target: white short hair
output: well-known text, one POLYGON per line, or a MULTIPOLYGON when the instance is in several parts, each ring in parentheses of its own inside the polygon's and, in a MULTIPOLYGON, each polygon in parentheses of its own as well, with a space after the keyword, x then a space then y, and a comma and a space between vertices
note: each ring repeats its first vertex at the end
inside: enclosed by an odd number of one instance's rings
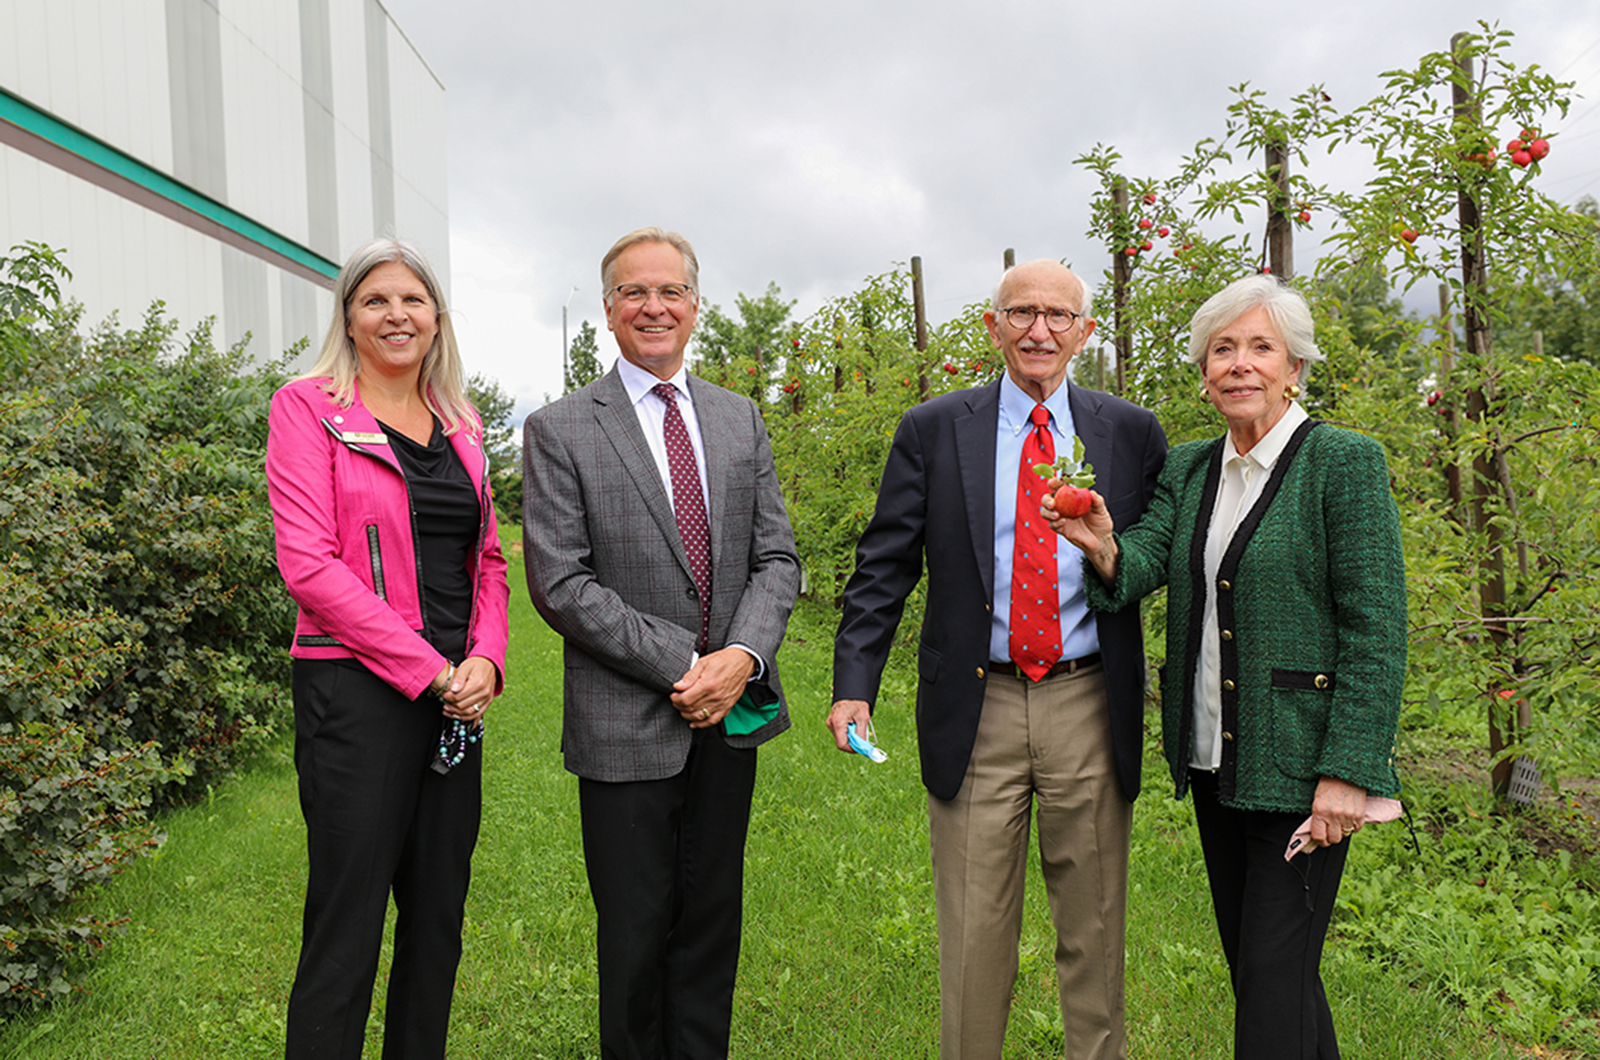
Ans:
POLYGON ((1290 361, 1301 365, 1300 379, 1303 383, 1309 376, 1310 363, 1327 359, 1316 345, 1314 323, 1309 306, 1300 294, 1270 275, 1252 275, 1235 281, 1209 298, 1191 318, 1187 359, 1197 365, 1204 364, 1211 336, 1254 309, 1264 307, 1283 342, 1290 361))

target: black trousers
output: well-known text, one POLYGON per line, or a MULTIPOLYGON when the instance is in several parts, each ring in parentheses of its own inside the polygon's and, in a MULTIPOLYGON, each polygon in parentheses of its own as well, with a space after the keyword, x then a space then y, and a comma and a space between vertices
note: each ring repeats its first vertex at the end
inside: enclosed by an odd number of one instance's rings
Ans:
POLYGON ((602 1060, 725 1060, 729 1045, 732 999, 741 939, 743 859, 756 771, 756 750, 729 748, 717 730, 696 730, 685 768, 674 777, 653 781, 609 783, 580 778, 580 806, 586 867, 598 921, 599 1022, 602 1060))
POLYGON ((1234 1035, 1236 1060, 1339 1060, 1337 1040, 1320 973, 1320 959, 1350 843, 1346 841, 1283 861, 1283 853, 1291 837, 1308 812, 1284 813, 1236 810, 1218 803, 1216 774, 1196 769, 1190 773, 1197 820, 1216 917, 1236 999, 1234 1035))
POLYGON ((411 702, 354 660, 296 660, 292 666, 296 725, 295 756, 301 805, 307 828, 309 867, 301 953, 288 1008, 286 1057, 360 1060, 390 892, 397 908, 393 961, 389 980, 383 1054, 385 1060, 439 1060, 443 1059, 456 970, 460 958, 464 905, 481 812, 481 743, 469 746, 465 759, 446 776, 431 770, 443 717, 438 704, 426 699, 411 702))

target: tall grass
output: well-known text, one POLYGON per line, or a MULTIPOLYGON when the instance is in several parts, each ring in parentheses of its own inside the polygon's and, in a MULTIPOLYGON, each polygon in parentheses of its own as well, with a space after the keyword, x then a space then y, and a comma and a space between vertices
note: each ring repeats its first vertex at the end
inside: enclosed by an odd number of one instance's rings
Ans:
MULTIPOLYGON (((907 666, 891 673, 875 727, 891 759, 880 767, 835 751, 822 726, 830 682, 831 633, 821 612, 801 613, 781 657, 796 729, 763 748, 747 861, 746 931, 735 1010, 733 1056, 740 1058, 930 1058, 938 1055, 937 959, 923 789, 919 786, 907 666)), ((0 1060, 206 1060, 281 1056, 284 1007, 296 958, 304 866, 303 837, 286 743, 281 742, 243 776, 162 822, 171 837, 160 853, 127 871, 93 900, 98 910, 130 918, 100 956, 80 997, 0 1028, 0 1060)), ((494 706, 485 753, 485 816, 467 912, 466 949, 455 1000, 450 1053, 456 1059, 597 1057, 592 911, 581 861, 575 782, 560 766, 560 643, 516 591, 507 694, 494 706)), ((1154 759, 1135 816, 1128 963, 1129 1050, 1135 1058, 1218 1057, 1229 1054, 1231 1003, 1188 808, 1167 798, 1154 759)), ((1335 938, 1324 963, 1345 1054, 1349 1058, 1508 1057, 1514 1053, 1463 1023, 1456 1009, 1407 985, 1399 970, 1364 961, 1335 938)), ((1061 1056, 1051 925, 1035 869, 1024 923, 1021 968, 1005 1055, 1010 1060, 1061 1056)), ((384 959, 366 1055, 380 1053, 384 959)))

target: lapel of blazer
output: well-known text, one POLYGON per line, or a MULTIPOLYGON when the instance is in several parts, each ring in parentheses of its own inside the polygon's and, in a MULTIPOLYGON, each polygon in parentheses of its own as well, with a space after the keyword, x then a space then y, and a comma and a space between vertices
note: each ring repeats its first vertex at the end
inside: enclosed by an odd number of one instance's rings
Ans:
POLYGON ((645 438, 636 413, 617 372, 614 367, 600 382, 593 393, 596 421, 615 452, 618 464, 631 479, 640 494, 642 505, 656 525, 685 573, 692 576, 687 556, 658 467, 645 438))
POLYGON ((992 600, 994 591, 994 520, 995 470, 1000 384, 998 379, 993 384, 972 390, 966 397, 966 411, 957 415, 953 423, 962 491, 965 498, 971 543, 982 580, 986 600, 992 600))
POLYGON ((1066 383, 1069 387, 1068 398, 1075 433, 1083 442, 1085 450, 1084 460, 1093 467, 1096 478, 1095 489, 1106 497, 1112 496, 1115 457, 1111 425, 1108 419, 1101 414, 1102 396, 1097 392, 1066 383))
MULTIPOLYGON (((723 395, 719 387, 691 375, 686 376, 703 446, 707 480, 708 508, 712 571, 718 570, 723 552, 724 540, 724 521, 720 515, 725 512, 729 480, 728 454, 734 452, 738 441, 731 427, 730 417, 721 409, 723 395)), ((713 577, 713 595, 716 590, 716 579, 713 577)))

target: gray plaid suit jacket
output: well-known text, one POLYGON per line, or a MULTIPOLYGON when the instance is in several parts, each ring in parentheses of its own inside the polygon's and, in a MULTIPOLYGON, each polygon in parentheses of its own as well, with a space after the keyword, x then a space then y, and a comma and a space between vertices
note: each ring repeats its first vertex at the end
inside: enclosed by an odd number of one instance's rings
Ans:
MULTIPOLYGON (((610 782, 664 779, 681 771, 687 759, 692 732, 670 703, 671 687, 690 667, 701 620, 699 603, 668 495, 616 368, 599 380, 530 414, 524 425, 524 546, 529 593, 540 614, 564 639, 564 705, 562 747, 566 768, 581 777, 610 782)), ((752 691, 780 701, 779 716, 748 736, 723 736, 731 746, 754 747, 790 726, 775 659, 799 585, 799 564, 762 417, 752 401, 690 375, 689 389, 705 449, 713 578, 708 651, 737 643, 755 650, 766 664, 765 685, 752 691)))

